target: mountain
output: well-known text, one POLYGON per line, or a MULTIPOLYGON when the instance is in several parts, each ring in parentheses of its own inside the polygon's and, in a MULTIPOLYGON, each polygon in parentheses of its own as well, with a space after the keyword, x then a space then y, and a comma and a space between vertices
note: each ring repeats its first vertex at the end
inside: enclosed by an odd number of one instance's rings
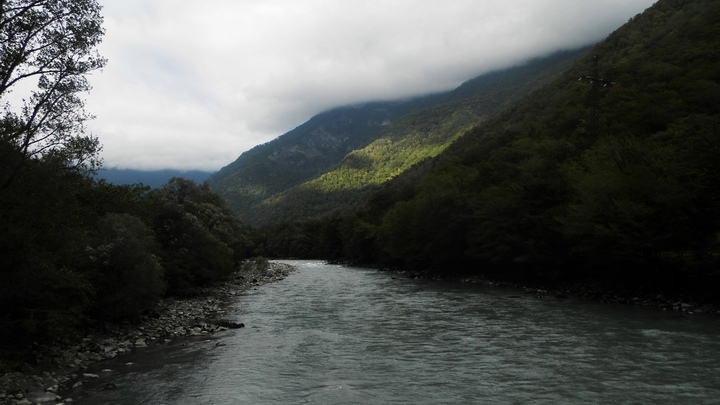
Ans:
POLYGON ((561 52, 512 68, 483 75, 469 81, 452 91, 406 100, 373 103, 339 108, 317 115, 301 126, 270 142, 252 149, 208 179, 211 188, 228 199, 231 205, 247 223, 264 224, 292 219, 300 220, 356 206, 362 194, 402 172, 417 163, 440 152, 463 132, 500 111, 568 67, 582 50, 561 52))
POLYGON ((208 172, 195 170, 187 171, 166 169, 162 170, 149 171, 111 168, 103 168, 98 173, 96 178, 103 179, 109 183, 118 185, 143 184, 152 188, 158 188, 166 184, 171 178, 178 177, 188 179, 200 184, 206 181, 213 172, 208 172))
POLYGON ((508 109, 464 134, 436 157, 400 175, 375 192, 359 212, 321 221, 278 226, 266 234, 268 255, 328 258, 375 262, 443 275, 483 276, 523 282, 597 284, 638 297, 691 294, 695 299, 716 302, 720 292, 720 187, 720 109, 720 3, 714 0, 660 0, 588 51, 561 75, 508 109))
MULTIPOLYGON (((371 103, 363 105, 338 108, 315 116, 302 125, 274 140, 265 144, 257 146, 241 155, 237 160, 211 176, 207 181, 212 189, 222 195, 228 200, 231 207, 245 217, 252 206, 262 200, 320 174, 335 164, 352 150, 363 147, 372 140, 384 127, 411 108, 407 102, 371 103)), ((424 104, 422 100, 416 103, 424 104)))

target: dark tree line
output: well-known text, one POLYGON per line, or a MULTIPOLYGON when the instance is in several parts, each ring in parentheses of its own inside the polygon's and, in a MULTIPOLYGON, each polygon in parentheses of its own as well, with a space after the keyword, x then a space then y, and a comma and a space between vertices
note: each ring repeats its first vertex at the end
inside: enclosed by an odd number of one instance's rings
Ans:
MULTIPOLYGON (((6 350, 12 351, 26 343, 66 335, 101 321, 116 322, 135 319, 150 309, 157 300, 167 295, 184 295, 193 292, 193 288, 224 279, 251 253, 250 231, 209 187, 176 177, 161 188, 152 190, 144 186, 114 186, 92 178, 51 159, 28 159, 11 185, 0 193, 0 338, 6 350)), ((5 167, 7 152, 0 156, 0 171, 5 167)))

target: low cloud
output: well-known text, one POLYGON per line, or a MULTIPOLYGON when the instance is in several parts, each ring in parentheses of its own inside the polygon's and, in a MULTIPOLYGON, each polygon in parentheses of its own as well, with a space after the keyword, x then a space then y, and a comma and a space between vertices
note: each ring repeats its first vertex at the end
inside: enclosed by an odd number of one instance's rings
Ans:
POLYGON ((140 169, 219 169, 253 146, 268 141, 301 124, 315 114, 335 106, 374 100, 386 100, 451 89, 469 78, 560 49, 569 49, 598 41, 652 4, 653 0, 607 0, 598 8, 596 3, 573 0, 464 0, 442 1, 408 0, 244 0, 208 0, 202 3, 180 0, 99 0, 104 7, 106 35, 99 51, 110 60, 106 68, 91 77, 94 88, 87 98, 87 109, 98 117, 88 126, 104 145, 105 166, 140 169))

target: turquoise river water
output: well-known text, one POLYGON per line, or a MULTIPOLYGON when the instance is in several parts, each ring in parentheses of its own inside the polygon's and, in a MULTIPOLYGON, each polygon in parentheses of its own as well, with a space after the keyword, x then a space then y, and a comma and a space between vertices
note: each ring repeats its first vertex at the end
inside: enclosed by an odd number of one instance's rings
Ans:
POLYGON ((705 315, 680 316, 677 312, 602 304, 570 299, 539 298, 512 290, 463 284, 399 279, 373 269, 344 267, 311 261, 287 261, 299 268, 285 280, 238 295, 227 316, 248 326, 203 339, 179 340, 143 349, 96 366, 103 383, 87 385, 70 392, 75 405, 126 404, 616 404, 720 404, 720 317, 705 315), (111 381, 118 389, 102 390, 102 384, 111 381))

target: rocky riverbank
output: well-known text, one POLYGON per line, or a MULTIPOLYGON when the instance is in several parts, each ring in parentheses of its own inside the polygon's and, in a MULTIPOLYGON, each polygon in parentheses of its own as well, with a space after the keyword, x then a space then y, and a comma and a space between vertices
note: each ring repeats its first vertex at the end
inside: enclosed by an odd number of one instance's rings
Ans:
MULTIPOLYGON (((474 276, 448 279, 448 281, 452 281, 516 289, 539 298, 571 298, 583 299, 612 304, 637 305, 671 311, 678 311, 681 315, 708 314, 720 315, 720 306, 683 295, 676 295, 638 288, 632 288, 619 284, 590 282, 592 281, 564 283, 550 286, 526 284, 489 279, 483 276, 474 276)), ((409 278, 420 278, 438 280, 443 280, 443 277, 430 273, 386 269, 409 278)))
POLYGON ((267 265, 261 261, 252 260, 245 263, 241 269, 222 284, 196 290, 190 299, 168 299, 158 303, 155 309, 135 324, 128 323, 120 325, 106 324, 104 330, 86 336, 79 341, 64 341, 48 347, 38 347, 34 359, 20 370, 0 376, 0 404, 70 404, 73 398, 63 398, 56 393, 81 385, 97 376, 84 372, 90 364, 106 359, 114 358, 132 350, 182 336, 204 336, 229 329, 244 327, 242 323, 225 316, 225 308, 232 297, 252 288, 284 279, 294 268, 287 264, 271 262, 267 265))

